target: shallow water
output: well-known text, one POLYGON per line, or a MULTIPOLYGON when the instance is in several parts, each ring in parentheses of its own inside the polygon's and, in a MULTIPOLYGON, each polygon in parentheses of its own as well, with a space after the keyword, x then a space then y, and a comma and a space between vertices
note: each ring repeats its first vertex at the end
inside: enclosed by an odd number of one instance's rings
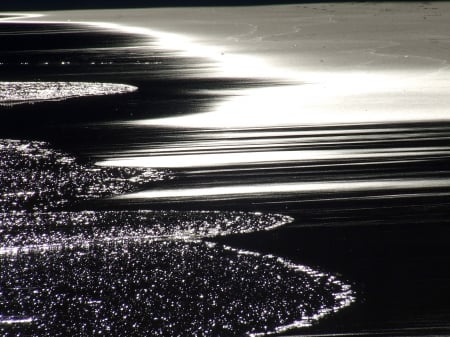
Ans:
POLYGON ((318 335, 342 334, 417 335, 444 335, 450 331, 448 304, 448 255, 449 160, 448 123, 433 121, 409 123, 369 123, 255 128, 247 127, 222 129, 169 127, 138 122, 149 119, 207 112, 234 96, 242 88, 287 85, 275 81, 210 77, 216 65, 208 59, 196 59, 168 51, 149 36, 75 24, 4 24, 0 39, 9 49, 1 54, 4 81, 91 81, 97 83, 124 83, 140 90, 117 96, 96 96, 0 108, 5 121, 0 126, 2 196, 1 221, 2 249, 0 330, 6 334, 28 333, 40 335, 112 333, 171 335, 186 334, 239 336, 246 333, 269 332, 318 335), (33 38, 37 31, 42 33, 39 43, 33 38))
POLYGON ((131 92, 137 90, 136 87, 119 84, 107 83, 94 83, 72 82, 0 82, 0 104, 4 105, 29 104, 41 101, 53 101, 86 96, 110 95, 131 92))
POLYGON ((228 336, 274 332, 296 327, 308 326, 318 319, 350 304, 355 299, 350 287, 331 275, 269 255, 264 255, 197 240, 203 238, 273 229, 292 221, 289 217, 270 214, 235 212, 156 211, 27 213, 23 212, 0 213, 0 231, 3 239, 0 251, 0 280, 2 301, 0 307, 0 329, 6 334, 23 333, 37 335, 130 334, 149 334, 157 336, 194 334, 205 336, 216 334, 228 336))
POLYGON ((240 234, 276 228, 292 221, 290 217, 274 214, 248 213, 243 212, 195 211, 99 211, 32 213, 22 212, 0 213, 0 227, 3 239, 0 255, 17 254, 60 249, 69 246, 79 246, 83 247, 103 243, 120 242, 124 240, 137 241, 149 241, 156 239, 194 239, 235 234, 240 234))
POLYGON ((283 325, 306 326, 325 314, 337 310, 352 300, 349 289, 334 278, 305 267, 291 265, 279 258, 241 251, 209 243, 179 240, 159 241, 138 239, 112 243, 97 243, 87 247, 77 246, 37 253, 30 252, 11 257, 2 257, 0 278, 3 285, 0 324, 6 333, 20 332, 42 335, 75 335, 132 334, 162 336, 194 334, 204 336, 216 335, 233 336, 246 333, 269 332, 284 329, 283 325))
POLYGON ((25 333, 34 335, 101 334, 105 332, 114 334, 135 333, 165 336, 169 334, 228 335, 276 332, 308 325, 322 317, 352 303, 355 298, 350 287, 331 275, 272 256, 234 249, 212 243, 192 240, 273 229, 291 222, 292 218, 278 214, 213 211, 52 211, 46 210, 73 207, 78 201, 102 197, 131 190, 151 181, 163 180, 169 176, 163 172, 146 169, 106 169, 77 164, 75 158, 49 147, 47 143, 3 140, 1 144, 2 164, 2 210, 0 214, 1 258, 0 286, 1 290, 0 329, 5 334, 25 333), (173 272, 182 267, 180 273, 173 272), (104 293, 106 287, 111 291, 104 293))
POLYGON ((75 204, 76 201, 103 197, 132 191, 146 183, 170 178, 170 174, 163 170, 145 169, 109 168, 103 169, 89 165, 77 163, 76 159, 68 154, 54 149, 44 142, 18 140, 0 139, 0 183, 2 187, 0 194, 0 211, 7 212, 18 210, 24 210, 41 211, 75 204))
MULTIPOLYGON (((161 185, 178 177, 166 169, 94 166, 87 156, 80 159, 56 148, 58 144, 83 148, 84 129, 89 136, 92 125, 79 123, 111 118, 107 103, 96 117, 91 111, 95 105, 107 101, 98 96, 130 93, 131 102, 136 102, 138 115, 157 103, 145 95, 152 87, 152 81, 172 85, 152 93, 163 105, 174 107, 173 97, 184 103, 187 97, 196 98, 191 93, 187 96, 179 89, 186 84, 194 84, 170 73, 176 62, 147 47, 126 48, 127 38, 119 33, 106 48, 96 34, 105 36, 106 32, 87 32, 82 25, 6 25, 5 43, 10 43, 10 50, 3 55, 2 66, 13 81, 3 82, 6 124, 19 126, 4 130, 3 134, 23 138, 28 127, 33 130, 28 134, 47 141, 4 139, 0 141, 1 168, 0 181, 2 186, 0 222, 1 243, 0 308, 0 329, 4 334, 61 335, 105 334, 204 335, 217 334, 231 336, 244 334, 273 333, 310 325, 321 318, 351 304, 355 296, 349 285, 330 274, 276 257, 205 241, 217 237, 272 230, 293 221, 289 216, 264 212, 176 210, 151 210, 151 204, 137 210, 128 210, 128 201, 119 206, 122 210, 97 210, 90 201, 161 185), (37 51, 22 50, 18 41, 8 40, 13 35, 29 42, 38 29, 45 38, 37 51), (81 78, 87 66, 96 71, 88 73, 95 82, 61 82, 58 78, 81 78), (38 82, 24 72, 30 67, 46 82, 38 82), (136 80, 148 66, 146 87, 136 80), (67 128, 69 140, 57 136, 59 127, 67 128), (103 81, 121 74, 120 85, 103 81), (83 50, 79 44, 81 36, 87 38, 83 50), (92 95, 86 103, 80 98, 92 95), (60 47, 53 51, 53 42, 60 47), (42 115, 32 117, 35 111, 42 115), (68 120, 72 126, 63 125, 68 120)), ((106 122, 93 132, 108 137, 106 122)), ((133 115, 129 109, 134 103, 126 103, 127 114, 133 115)), ((199 80, 197 85, 204 86, 212 82, 199 80)), ((231 86, 245 85, 227 80, 231 86)))

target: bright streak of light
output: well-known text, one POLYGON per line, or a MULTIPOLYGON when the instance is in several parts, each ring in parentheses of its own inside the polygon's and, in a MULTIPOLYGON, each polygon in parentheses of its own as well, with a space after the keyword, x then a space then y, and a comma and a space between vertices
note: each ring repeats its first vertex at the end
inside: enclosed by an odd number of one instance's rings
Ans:
POLYGON ((379 149, 364 149, 360 151, 354 150, 319 150, 279 151, 239 152, 196 154, 166 155, 147 156, 126 158, 113 158, 98 162, 95 164, 101 166, 150 167, 155 168, 172 168, 205 167, 235 165, 243 165, 263 163, 277 163, 293 161, 297 161, 354 159, 397 158, 408 157, 412 156, 417 157, 429 155, 450 155, 450 149, 446 147, 436 147, 434 148, 393 148, 382 151, 379 149))
POLYGON ((0 17, 0 21, 12 21, 19 20, 30 19, 42 17, 45 15, 34 13, 12 13, 6 12, 8 13, 4 13, 5 17, 1 18, 0 17))
POLYGON ((405 71, 386 69, 368 69, 364 71, 356 71, 349 69, 327 71, 296 68, 288 65, 281 67, 272 65, 265 57, 235 53, 225 45, 218 46, 201 43, 199 37, 165 32, 150 28, 103 22, 72 22, 102 28, 150 37, 148 48, 158 47, 179 56, 195 57, 201 59, 206 67, 201 76, 239 77, 273 79, 291 84, 276 87, 252 88, 237 91, 205 112, 183 116, 136 121, 130 122, 138 125, 203 128, 225 128, 336 124, 444 120, 449 120, 448 106, 450 105, 448 71, 445 67, 431 69, 412 68, 405 71), (156 38, 156 43, 150 42, 156 38))
POLYGON ((22 318, 13 316, 4 316, 0 315, 0 325, 4 325, 21 324, 26 324, 31 323, 35 320, 32 318, 26 317, 22 318))
POLYGON ((351 192, 366 191, 408 189, 440 188, 450 186, 450 179, 395 179, 393 180, 363 181, 341 181, 321 183, 322 182, 300 183, 287 183, 265 184, 243 185, 235 185, 215 187, 195 188, 187 188, 145 191, 119 196, 114 199, 142 199, 193 198, 213 196, 242 196, 268 194, 303 193, 328 192, 351 192))
POLYGON ((179 56, 190 57, 196 57, 202 59, 208 59, 214 63, 212 69, 208 69, 211 75, 225 77, 239 77, 267 78, 274 77, 295 79, 292 75, 292 71, 278 69, 269 65, 264 59, 253 56, 233 53, 228 53, 226 47, 199 43, 195 37, 183 34, 178 34, 165 32, 149 28, 129 26, 111 23, 101 22, 90 22, 89 24, 99 27, 134 34, 147 36, 157 39, 156 46, 164 50, 170 51, 179 56))
POLYGON ((446 94, 450 88, 450 83, 442 81, 441 74, 433 78, 427 74, 414 71, 410 74, 397 72, 359 73, 355 72, 302 74, 307 81, 306 84, 248 89, 236 92, 234 96, 228 97, 219 102, 207 112, 175 117, 140 120, 132 123, 139 125, 159 125, 177 127, 221 128, 266 127, 300 125, 321 125, 430 120, 450 120, 448 109, 450 97, 446 94))

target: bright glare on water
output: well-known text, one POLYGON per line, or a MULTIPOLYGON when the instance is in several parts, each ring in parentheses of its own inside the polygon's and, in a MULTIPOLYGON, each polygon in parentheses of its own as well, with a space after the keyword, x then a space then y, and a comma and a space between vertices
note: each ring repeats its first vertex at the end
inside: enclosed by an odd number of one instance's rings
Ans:
POLYGON ((2 188, 0 192, 0 211, 25 210, 44 210, 73 204, 77 201, 102 197, 131 191, 148 182, 170 179, 170 175, 166 170, 110 168, 100 169, 91 165, 77 163, 74 157, 60 151, 53 149, 45 142, 0 139, 0 184, 2 188))
POLYGON ((77 333, 96 334, 145 334, 155 336, 180 335, 217 335, 266 334, 309 325, 321 318, 351 304, 355 295, 348 285, 334 276, 279 258, 206 242, 205 238, 273 229, 291 222, 292 218, 284 215, 231 211, 110 211, 50 212, 46 209, 70 205, 77 201, 132 191, 146 182, 171 178, 167 172, 148 169, 98 168, 78 164, 73 157, 53 149, 47 143, 10 140, 2 140, 0 144, 2 159, 0 178, 4 189, 1 194, 0 237, 0 331, 7 334, 56 335, 77 333))
POLYGON ((107 95, 120 94, 136 91, 137 87, 129 85, 109 83, 72 82, 71 82, 0 82, 0 105, 11 105, 27 103, 32 103, 42 101, 54 101, 87 96, 107 95))
POLYGON ((354 299, 349 287, 334 277, 300 265, 296 265, 277 257, 238 250, 225 246, 199 241, 174 240, 154 241, 141 239, 109 243, 98 242, 88 246, 70 246, 43 252, 27 252, 17 255, 0 257, 0 283, 2 291, 2 300, 0 304, 0 331, 12 334, 19 332, 35 335, 61 335, 73 333, 103 335, 127 335, 134 334, 154 336, 210 336, 214 335, 231 336, 250 334, 281 332, 289 328, 308 326, 320 318, 350 304, 354 299))

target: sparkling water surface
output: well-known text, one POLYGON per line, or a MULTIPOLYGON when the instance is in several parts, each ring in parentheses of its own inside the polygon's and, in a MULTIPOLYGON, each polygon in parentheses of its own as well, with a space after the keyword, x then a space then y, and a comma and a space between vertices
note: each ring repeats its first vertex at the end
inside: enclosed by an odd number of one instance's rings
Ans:
POLYGON ((24 333, 38 336, 128 334, 163 336, 174 335, 229 336, 272 333, 309 325, 323 316, 347 306, 354 301, 354 294, 350 287, 331 275, 269 255, 235 249, 200 239, 274 229, 292 221, 290 217, 276 214, 232 211, 84 211, 72 212, 47 210, 70 206, 80 200, 98 198, 131 191, 148 182, 170 178, 169 172, 146 169, 102 168, 77 163, 74 157, 53 149, 46 143, 2 139, 0 143, 2 194, 0 220, 0 329, 6 336, 24 333))
POLYGON ((119 94, 136 91, 136 87, 122 84, 104 83, 74 82, 0 82, 0 105, 11 105, 28 103, 32 103, 40 101, 54 101, 80 97, 119 94))
POLYGON ((75 157, 54 149, 48 143, 5 139, 0 141, 2 194, 0 220, 0 331, 7 336, 24 333, 38 336, 128 334, 163 336, 172 335, 227 336, 274 333, 297 327, 308 326, 322 317, 352 303, 355 295, 348 285, 331 275, 269 255, 236 249, 201 239, 274 229, 292 221, 290 217, 277 214, 233 211, 149 211, 72 211, 54 210, 69 207, 79 201, 130 192, 149 182, 171 178, 171 173, 163 170, 98 167, 78 163, 75 157))
POLYGON ((77 201, 108 196, 132 191, 147 182, 162 180, 171 177, 166 170, 114 168, 100 168, 90 165, 77 163, 74 157, 60 151, 53 149, 45 142, 0 139, 0 184, 2 188, 0 192, 0 211, 24 210, 45 210, 72 204, 77 201))
POLYGON ((96 243, 129 240, 172 239, 192 239, 245 233, 276 228, 292 221, 291 217, 273 214, 215 211, 84 211, 80 212, 64 212, 30 213, 24 212, 0 213, 0 230, 2 241, 0 255, 11 254, 19 254, 30 251, 37 251, 54 250, 58 247, 74 246, 84 246, 96 243))
MULTIPOLYGON (((216 198, 229 198, 228 194, 209 198, 204 189, 221 183, 227 174, 252 185, 273 180, 272 190, 282 176, 299 177, 305 174, 261 174, 259 165, 296 163, 306 152, 295 151, 304 130, 250 129, 234 130, 179 130, 147 124, 148 118, 202 112, 217 106, 221 97, 238 95, 239 88, 263 85, 257 81, 213 78, 210 71, 218 62, 164 50, 164 44, 141 32, 136 35, 117 26, 70 24, 4 24, 5 33, 0 38, 10 49, 1 55, 0 66, 5 72, 5 82, 0 82, 0 106, 17 137, 10 137, 7 128, 0 128, 6 134, 0 142, 0 322, 1 335, 64 336, 108 335, 151 336, 230 336, 279 334, 291 329, 308 327, 354 303, 357 295, 344 276, 338 276, 317 264, 304 265, 298 252, 294 259, 220 241, 267 233, 276 239, 277 231, 298 220, 284 214, 284 207, 270 213, 266 207, 255 206, 259 211, 242 211, 243 204, 230 207, 205 207, 183 202, 182 196, 172 194, 164 201, 153 200, 148 194, 190 185, 191 197, 212 201, 216 198), (129 157, 151 157, 151 164, 136 165, 129 157), (130 192, 145 195, 140 204, 132 204, 130 192), (34 36, 40 30, 45 32, 38 43, 34 36), (90 164, 91 149, 93 156, 101 166, 90 164), (273 157, 271 151, 282 153, 283 158, 273 157), (180 165, 167 165, 173 157, 180 165), (192 179, 197 174, 207 179, 192 179), (74 153, 85 155, 81 161, 74 153), (237 162, 226 160, 232 156, 237 162)), ((330 134, 328 140, 339 143, 348 136, 349 130, 343 130, 344 135, 330 134)), ((256 199, 245 207, 259 203, 261 190, 249 194, 256 199)), ((318 141, 313 135, 305 140, 312 144, 318 141)), ((339 160, 349 159, 346 151, 339 160)), ((316 155, 304 160, 317 161, 316 155)))
POLYGON ((332 276, 320 273, 306 267, 294 265, 277 257, 236 250, 225 246, 199 241, 171 240, 137 240, 69 247, 41 252, 33 252, 0 258, 1 272, 0 330, 11 335, 18 332, 42 336, 124 335, 184 336, 231 336, 281 331, 288 328, 306 326, 324 315, 348 305, 353 299, 350 289, 332 276))

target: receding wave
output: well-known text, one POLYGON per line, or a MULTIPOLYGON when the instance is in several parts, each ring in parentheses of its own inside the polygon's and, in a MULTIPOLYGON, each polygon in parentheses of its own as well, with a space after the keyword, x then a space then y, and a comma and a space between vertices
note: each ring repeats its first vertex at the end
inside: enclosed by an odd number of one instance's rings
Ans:
POLYGON ((125 240, 139 240, 180 238, 191 239, 252 232, 271 229, 281 226, 292 221, 291 217, 274 214, 252 213, 233 211, 100 211, 83 211, 81 212, 59 212, 37 213, 18 212, 0 213, 0 255, 11 254, 18 254, 30 251, 41 251, 61 249, 71 245, 85 246, 95 243, 125 240))
POLYGON ((0 212, 8 212, 14 210, 45 210, 67 205, 77 201, 108 196, 133 191, 143 184, 148 182, 162 180, 170 177, 169 173, 163 170, 116 168, 103 168, 77 163, 74 157, 53 149, 46 142, 0 139, 0 184, 2 188, 0 194, 0 212))
POLYGON ((129 85, 112 83, 78 82, 0 82, 0 105, 12 105, 28 103, 33 103, 41 101, 54 101, 63 100, 71 98, 90 96, 108 95, 121 94, 136 91, 137 87, 129 85))
POLYGON ((331 275, 315 271, 307 267, 296 265, 277 257, 233 249, 229 247, 206 242, 183 240, 131 240, 98 245, 67 247, 63 249, 4 256, 0 258, 0 283, 2 287, 2 300, 0 304, 0 330, 9 333, 34 334, 51 336, 97 334, 118 335, 178 336, 232 336, 248 334, 252 335, 278 332, 294 327, 307 326, 323 316, 348 305, 354 300, 349 287, 331 275))

